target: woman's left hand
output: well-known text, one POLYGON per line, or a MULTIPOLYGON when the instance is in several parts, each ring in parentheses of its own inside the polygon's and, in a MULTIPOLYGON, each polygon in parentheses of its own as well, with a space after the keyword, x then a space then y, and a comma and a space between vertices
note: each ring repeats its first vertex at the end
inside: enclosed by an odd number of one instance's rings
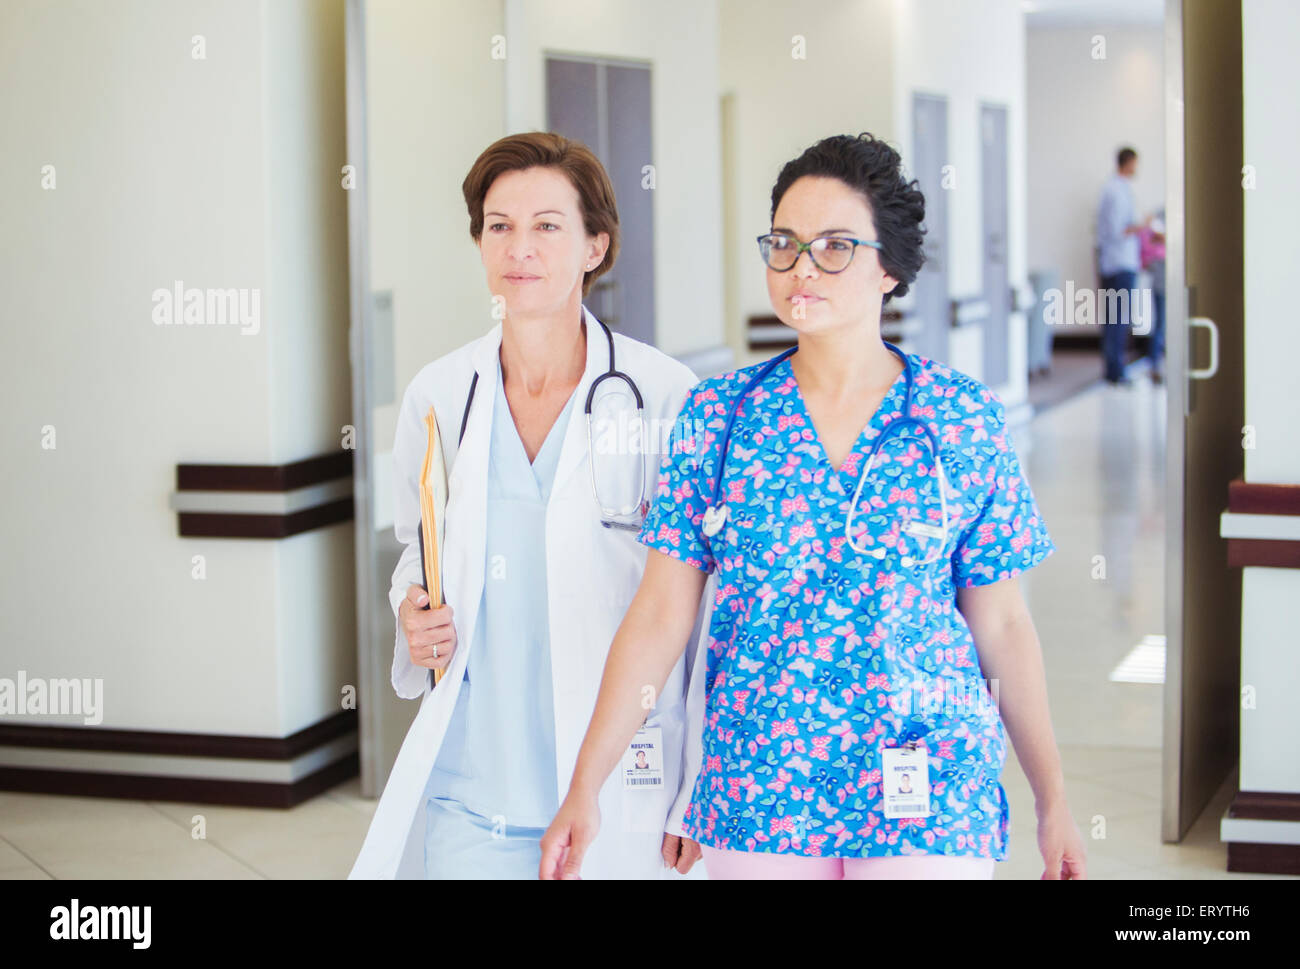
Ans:
POLYGON ((681 874, 687 874, 695 862, 701 858, 702 852, 698 843, 689 838, 681 837, 665 833, 662 844, 662 854, 665 866, 674 868, 681 874))
POLYGON ((1064 799, 1038 811, 1038 846, 1046 867, 1039 880, 1086 880, 1086 861, 1083 840, 1064 799))

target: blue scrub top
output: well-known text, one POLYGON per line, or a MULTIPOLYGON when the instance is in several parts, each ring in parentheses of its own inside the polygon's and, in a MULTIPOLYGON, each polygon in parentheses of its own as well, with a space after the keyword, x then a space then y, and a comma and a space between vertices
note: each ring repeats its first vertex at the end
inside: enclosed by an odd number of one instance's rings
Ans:
POLYGON ((730 406, 759 365, 704 380, 686 402, 639 542, 702 570, 719 572, 709 640, 702 766, 683 824, 691 838, 713 848, 827 857, 866 857, 919 853, 1006 859, 1009 810, 1001 778, 1006 734, 980 670, 976 641, 956 604, 956 589, 996 583, 1039 564, 1054 548, 1006 430, 1004 406, 983 384, 932 360, 910 353, 915 388, 910 415, 923 420, 935 436, 949 484, 947 543, 902 530, 904 523, 937 525, 942 519, 932 453, 911 427, 887 437, 854 511, 854 543, 886 550, 884 559, 858 553, 845 541, 846 518, 875 440, 904 412, 906 377, 899 375, 839 469, 827 459, 787 359, 745 398, 735 420, 724 471, 719 451, 730 406), (929 817, 886 819, 883 812, 882 749, 913 742, 927 751, 931 796, 929 817), (729 518, 716 536, 705 536, 701 521, 720 471, 729 518))
POLYGON ((488 469, 484 589, 467 669, 449 726, 426 790, 426 796, 452 798, 486 820, 502 815, 508 827, 546 828, 558 810, 546 562, 546 510, 574 399, 570 397, 531 466, 509 410, 499 363, 488 469))

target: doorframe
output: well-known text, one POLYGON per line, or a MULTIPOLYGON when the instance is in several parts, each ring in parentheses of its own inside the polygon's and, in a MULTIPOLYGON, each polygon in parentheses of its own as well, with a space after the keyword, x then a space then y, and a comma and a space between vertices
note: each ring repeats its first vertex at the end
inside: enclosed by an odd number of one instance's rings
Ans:
POLYGON ((1164 843, 1180 841, 1181 744, 1183 663, 1184 485, 1186 452, 1185 423, 1188 400, 1186 381, 1182 379, 1188 367, 1185 217, 1185 153, 1183 37, 1183 0, 1165 0, 1164 42, 1166 171, 1165 176, 1166 266, 1165 357, 1167 412, 1165 463, 1165 611, 1166 659, 1163 704, 1161 834, 1164 843))
MULTIPOLYGON (((602 163, 612 166, 608 119, 608 86, 606 67, 646 70, 650 86, 651 109, 650 130, 651 156, 649 163, 653 164, 654 148, 653 114, 656 95, 656 72, 654 59, 575 52, 552 48, 543 48, 539 51, 544 87, 548 82, 548 64, 552 61, 586 64, 596 67, 596 108, 598 144, 588 146, 602 163)), ((657 279, 659 235, 659 207, 655 194, 650 195, 650 291, 652 304, 648 332, 643 334, 628 333, 625 327, 623 332, 652 346, 658 346, 658 284, 657 279)), ((583 300, 584 304, 596 296, 604 285, 613 282, 622 283, 617 262, 583 300)), ((543 94, 546 129, 553 130, 549 107, 549 90, 543 94)), ((609 307, 600 305, 601 317, 606 318, 609 307)), ((607 320, 616 329, 620 328, 615 320, 607 320)), ((509 117, 510 103, 505 107, 509 117)))
POLYGON ((369 374, 372 363, 373 305, 370 289, 370 249, 365 34, 367 0, 345 0, 345 60, 346 158, 354 167, 355 183, 347 193, 350 307, 349 347, 352 393, 352 423, 354 430, 353 475, 358 687, 357 698, 359 724, 358 737, 361 795, 378 798, 385 782, 381 755, 383 706, 378 691, 385 686, 375 664, 375 600, 379 592, 374 572, 375 542, 372 467, 372 415, 369 374))
MULTIPOLYGON (((941 269, 930 273, 941 278, 942 289, 941 316, 933 322, 941 331, 941 340, 936 338, 926 350, 934 349, 941 341, 942 357, 927 354, 947 365, 951 364, 952 318, 951 250, 951 206, 942 184, 942 174, 935 176, 933 184, 938 186, 932 197, 943 199, 942 211, 943 221, 939 235, 942 247, 940 255, 941 269)), ((936 94, 919 88, 911 90, 911 156, 914 162, 918 154, 919 135, 917 121, 919 101, 929 101, 942 107, 944 118, 943 145, 947 159, 942 164, 951 164, 951 100, 948 94, 936 94)), ((926 221, 928 240, 936 225, 931 217, 933 208, 927 204, 926 221)), ((920 168, 914 164, 914 171, 924 190, 927 186, 920 168)), ((925 326, 929 322, 922 318, 921 325, 925 326)))
POLYGON ((983 283, 984 263, 981 264, 981 292, 992 312, 998 304, 1002 307, 1001 362, 1004 372, 996 382, 990 378, 990 335, 994 325, 993 312, 986 319, 982 335, 981 380, 990 387, 1004 388, 1013 382, 1011 359, 1011 331, 1014 308, 1010 292, 1021 283, 1012 277, 1010 258, 1011 254, 1010 237, 1012 231, 1010 182, 1011 176, 1011 106, 1004 102, 982 99, 977 102, 976 109, 980 170, 980 236, 982 253, 987 253, 988 244, 986 200, 984 196, 984 125, 985 109, 1001 112, 1002 157, 1003 169, 1001 183, 1002 237, 1000 241, 1003 267, 1004 285, 997 304, 992 303, 993 295, 983 283))

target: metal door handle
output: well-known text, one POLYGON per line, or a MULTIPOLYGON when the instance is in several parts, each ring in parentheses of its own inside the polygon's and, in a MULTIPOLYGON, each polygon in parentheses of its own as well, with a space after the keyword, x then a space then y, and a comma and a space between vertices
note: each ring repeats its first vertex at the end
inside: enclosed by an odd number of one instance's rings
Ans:
POLYGON ((1219 367, 1219 335, 1217 327, 1213 320, 1207 317, 1189 317, 1188 322, 1189 328, 1202 327, 1208 330, 1210 339, 1210 362, 1205 368, 1188 368, 1188 378, 1203 380, 1211 378, 1216 374, 1219 367))

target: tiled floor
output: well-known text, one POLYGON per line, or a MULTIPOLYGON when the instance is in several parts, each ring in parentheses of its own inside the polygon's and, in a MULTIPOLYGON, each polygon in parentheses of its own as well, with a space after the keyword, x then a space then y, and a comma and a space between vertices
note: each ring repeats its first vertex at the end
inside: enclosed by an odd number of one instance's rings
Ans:
MULTIPOLYGON (((1058 551, 1023 581, 1044 650, 1054 728, 1063 760, 1069 804, 1087 845, 1090 878, 1256 878, 1226 873, 1226 850, 1218 840, 1218 821, 1235 788, 1230 777, 1181 845, 1165 845, 1160 839, 1161 686, 1111 683, 1106 675, 1144 635, 1162 632, 1164 393, 1143 379, 1130 388, 1095 387, 1012 433, 1058 551)), ((374 809, 354 779, 291 811, 0 793, 0 878, 343 878, 349 871, 374 809), (200 815, 205 837, 194 837, 200 815)), ((1011 752, 1002 780, 1011 800, 1010 858, 998 867, 996 878, 1037 878, 1042 874, 1031 791, 1011 752)))

